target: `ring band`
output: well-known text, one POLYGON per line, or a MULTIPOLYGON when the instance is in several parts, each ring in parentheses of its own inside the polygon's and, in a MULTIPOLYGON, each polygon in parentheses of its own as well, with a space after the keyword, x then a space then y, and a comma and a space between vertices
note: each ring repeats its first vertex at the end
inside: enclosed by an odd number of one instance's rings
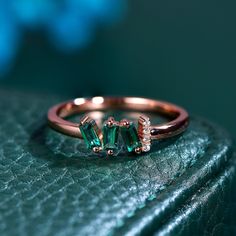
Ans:
POLYGON ((137 153, 148 151, 150 150, 151 140, 158 140, 175 136, 183 132, 187 128, 189 121, 188 113, 182 108, 173 104, 167 102, 144 98, 134 97, 95 97, 91 98, 78 98, 53 106, 48 112, 48 117, 49 125, 54 129, 66 135, 84 139, 88 148, 92 149, 94 152, 98 152, 105 148, 108 154, 112 155, 117 144, 117 136, 120 128, 122 137, 127 147, 128 151, 134 151, 137 153), (141 114, 138 120, 138 128, 137 131, 133 123, 125 119, 119 122, 115 121, 113 117, 110 118, 106 121, 102 130, 99 128, 94 120, 87 116, 83 117, 79 123, 74 123, 63 118, 65 118, 78 113, 84 113, 94 111, 106 111, 112 109, 122 109, 142 112, 148 112, 160 114, 171 119, 169 122, 151 126, 149 117, 141 114))

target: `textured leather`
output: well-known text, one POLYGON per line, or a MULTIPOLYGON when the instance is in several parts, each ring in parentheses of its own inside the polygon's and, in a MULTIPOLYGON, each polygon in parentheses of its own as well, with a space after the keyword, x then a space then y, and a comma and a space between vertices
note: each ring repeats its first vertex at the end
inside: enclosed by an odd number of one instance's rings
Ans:
POLYGON ((173 235, 177 236, 186 235, 234 235, 236 234, 235 227, 235 208, 236 210, 235 201, 236 197, 235 192, 232 193, 236 185, 235 176, 235 160, 232 167, 232 165, 227 166, 225 170, 216 177, 209 181, 181 207, 177 211, 172 213, 168 220, 156 231, 155 236, 166 235, 173 235))
POLYGON ((227 132, 203 119, 191 117, 191 123, 189 129, 179 137, 157 143, 149 154, 137 157, 123 155, 119 157, 109 158, 101 158, 88 153, 82 141, 62 135, 48 128, 46 124, 46 113, 48 108, 60 100, 53 97, 5 91, 0 90, 0 229, 1 235, 146 235, 190 235, 214 235, 219 232, 226 234, 233 231, 233 227, 229 228, 229 224, 233 225, 233 218, 225 218, 231 215, 233 207, 231 192, 235 174, 235 159, 232 141, 227 132))

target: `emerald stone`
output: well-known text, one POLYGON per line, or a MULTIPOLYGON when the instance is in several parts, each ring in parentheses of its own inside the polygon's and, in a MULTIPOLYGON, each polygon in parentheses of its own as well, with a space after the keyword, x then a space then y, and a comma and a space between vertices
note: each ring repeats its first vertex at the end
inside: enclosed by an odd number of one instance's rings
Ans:
POLYGON ((102 145, 102 143, 100 139, 99 138, 99 132, 98 127, 95 121, 91 119, 83 123, 79 126, 81 133, 82 136, 88 149, 93 149, 95 147, 101 147, 102 145))
POLYGON ((128 152, 132 152, 136 150, 134 149, 141 147, 142 145, 139 139, 137 131, 133 123, 129 123, 129 125, 125 126, 121 126, 121 134, 124 142, 128 151, 128 152))
POLYGON ((103 127, 103 140, 104 148, 107 150, 114 150, 118 148, 118 136, 119 126, 115 124, 111 125, 105 124, 103 127))

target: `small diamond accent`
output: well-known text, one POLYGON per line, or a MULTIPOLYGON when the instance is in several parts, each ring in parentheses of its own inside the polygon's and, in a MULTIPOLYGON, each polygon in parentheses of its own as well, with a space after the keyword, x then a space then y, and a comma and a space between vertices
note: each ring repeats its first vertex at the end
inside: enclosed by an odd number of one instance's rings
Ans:
POLYGON ((140 116, 138 122, 138 133, 140 140, 142 144, 142 150, 143 152, 147 152, 150 151, 151 145, 151 129, 150 127, 151 123, 149 119, 149 117, 145 116, 140 116))
POLYGON ((149 120, 145 121, 143 123, 144 126, 150 126, 150 124, 151 124, 149 120))
POLYGON ((144 152, 146 152, 150 151, 151 146, 149 145, 144 145, 142 148, 143 153, 144 152))
POLYGON ((150 141, 150 138, 149 137, 145 137, 141 140, 145 143, 146 143, 150 141))
POLYGON ((144 134, 149 134, 150 133, 150 129, 149 128, 145 128, 143 131, 144 134))

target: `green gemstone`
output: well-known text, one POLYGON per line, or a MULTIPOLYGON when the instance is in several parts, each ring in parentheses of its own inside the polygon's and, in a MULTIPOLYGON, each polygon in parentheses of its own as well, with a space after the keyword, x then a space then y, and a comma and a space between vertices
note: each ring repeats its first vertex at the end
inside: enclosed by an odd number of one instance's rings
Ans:
POLYGON ((99 140, 98 128, 96 122, 93 120, 88 120, 90 121, 86 121, 83 125, 82 123, 79 128, 80 128, 81 134, 83 138, 88 149, 93 149, 95 147, 101 147, 102 145, 100 138, 99 140))
POLYGON ((130 123, 128 127, 126 126, 121 126, 121 134, 124 142, 128 151, 128 152, 132 152, 136 150, 135 149, 142 146, 142 145, 139 139, 137 131, 133 123, 130 123))
POLYGON ((103 127, 103 140, 104 148, 107 150, 114 150, 118 148, 118 136, 119 126, 114 124, 110 126, 106 124, 103 127))

